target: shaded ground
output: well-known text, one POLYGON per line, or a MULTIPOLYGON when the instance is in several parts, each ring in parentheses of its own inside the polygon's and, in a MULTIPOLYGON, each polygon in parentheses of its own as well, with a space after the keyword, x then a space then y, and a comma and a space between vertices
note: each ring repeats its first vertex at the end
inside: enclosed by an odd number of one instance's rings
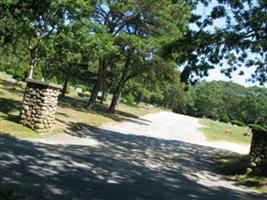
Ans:
MULTIPOLYGON (((37 143, 15 138, 0 136, 0 183, 1 189, 12 188, 25 199, 61 199, 126 200, 186 200, 193 199, 218 200, 239 199, 256 200, 266 199, 267 197, 236 185, 232 182, 227 181, 221 176, 217 174, 214 164, 219 152, 222 154, 222 150, 170 139, 157 138, 134 134, 115 131, 94 128, 81 124, 76 124, 70 131, 73 137, 92 141, 83 145, 37 143)), ((149 126, 150 121, 146 121, 147 125, 139 126, 149 126)))

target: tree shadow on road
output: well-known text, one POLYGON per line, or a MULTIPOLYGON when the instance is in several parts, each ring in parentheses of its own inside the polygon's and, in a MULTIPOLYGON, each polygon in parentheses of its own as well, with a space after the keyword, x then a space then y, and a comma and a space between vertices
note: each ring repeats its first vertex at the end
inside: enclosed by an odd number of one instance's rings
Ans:
POLYGON ((261 199, 260 195, 252 194, 233 190, 218 186, 216 187, 209 187, 198 183, 198 179, 197 174, 205 173, 210 171, 216 157, 218 150, 210 148, 177 141, 164 140, 150 137, 131 135, 127 135, 122 133, 109 131, 81 124, 70 128, 74 135, 81 138, 95 140, 98 142, 98 146, 66 145, 55 145, 26 141, 10 137, 0 136, 0 184, 1 188, 13 188, 19 195, 28 199, 47 199, 51 200, 56 199, 124 200, 164 200, 215 199, 219 200, 234 199, 261 199))

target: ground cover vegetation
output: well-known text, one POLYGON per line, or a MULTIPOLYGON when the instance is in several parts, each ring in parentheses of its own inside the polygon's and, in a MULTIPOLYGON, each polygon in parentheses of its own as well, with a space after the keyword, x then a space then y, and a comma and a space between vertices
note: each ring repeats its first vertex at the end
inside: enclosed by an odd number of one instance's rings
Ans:
POLYGON ((200 119, 199 122, 204 126, 200 129, 210 141, 225 141, 243 145, 249 145, 251 142, 251 138, 247 135, 246 135, 248 128, 249 127, 244 127, 236 126, 222 122, 212 120, 208 119, 200 119))

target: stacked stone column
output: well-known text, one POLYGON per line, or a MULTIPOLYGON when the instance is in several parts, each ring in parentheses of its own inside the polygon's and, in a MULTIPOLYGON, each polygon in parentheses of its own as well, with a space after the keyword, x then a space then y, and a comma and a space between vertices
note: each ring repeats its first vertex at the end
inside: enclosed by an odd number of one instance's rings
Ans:
POLYGON ((262 176, 267 176, 267 132, 265 131, 257 131, 253 130, 252 143, 251 142, 250 157, 249 166, 247 169, 247 174, 250 175, 262 176))
POLYGON ((60 93, 61 87, 56 85, 51 84, 46 82, 29 79, 27 79, 27 85, 25 91, 24 97, 20 114, 20 123, 38 132, 49 132, 53 127, 55 123, 55 116, 58 100, 58 96, 60 93))

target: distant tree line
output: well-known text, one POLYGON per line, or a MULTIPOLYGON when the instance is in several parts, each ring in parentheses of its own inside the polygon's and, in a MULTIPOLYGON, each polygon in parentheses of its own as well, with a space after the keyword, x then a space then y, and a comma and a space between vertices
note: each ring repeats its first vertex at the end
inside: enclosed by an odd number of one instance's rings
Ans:
POLYGON ((232 82, 216 81, 210 82, 201 82, 191 87, 189 87, 188 91, 184 91, 180 98, 177 99, 176 103, 171 107, 174 111, 179 113, 199 117, 205 117, 224 122, 241 122, 240 125, 245 124, 256 124, 267 127, 267 89, 262 87, 252 86, 254 87, 246 87, 232 82))

